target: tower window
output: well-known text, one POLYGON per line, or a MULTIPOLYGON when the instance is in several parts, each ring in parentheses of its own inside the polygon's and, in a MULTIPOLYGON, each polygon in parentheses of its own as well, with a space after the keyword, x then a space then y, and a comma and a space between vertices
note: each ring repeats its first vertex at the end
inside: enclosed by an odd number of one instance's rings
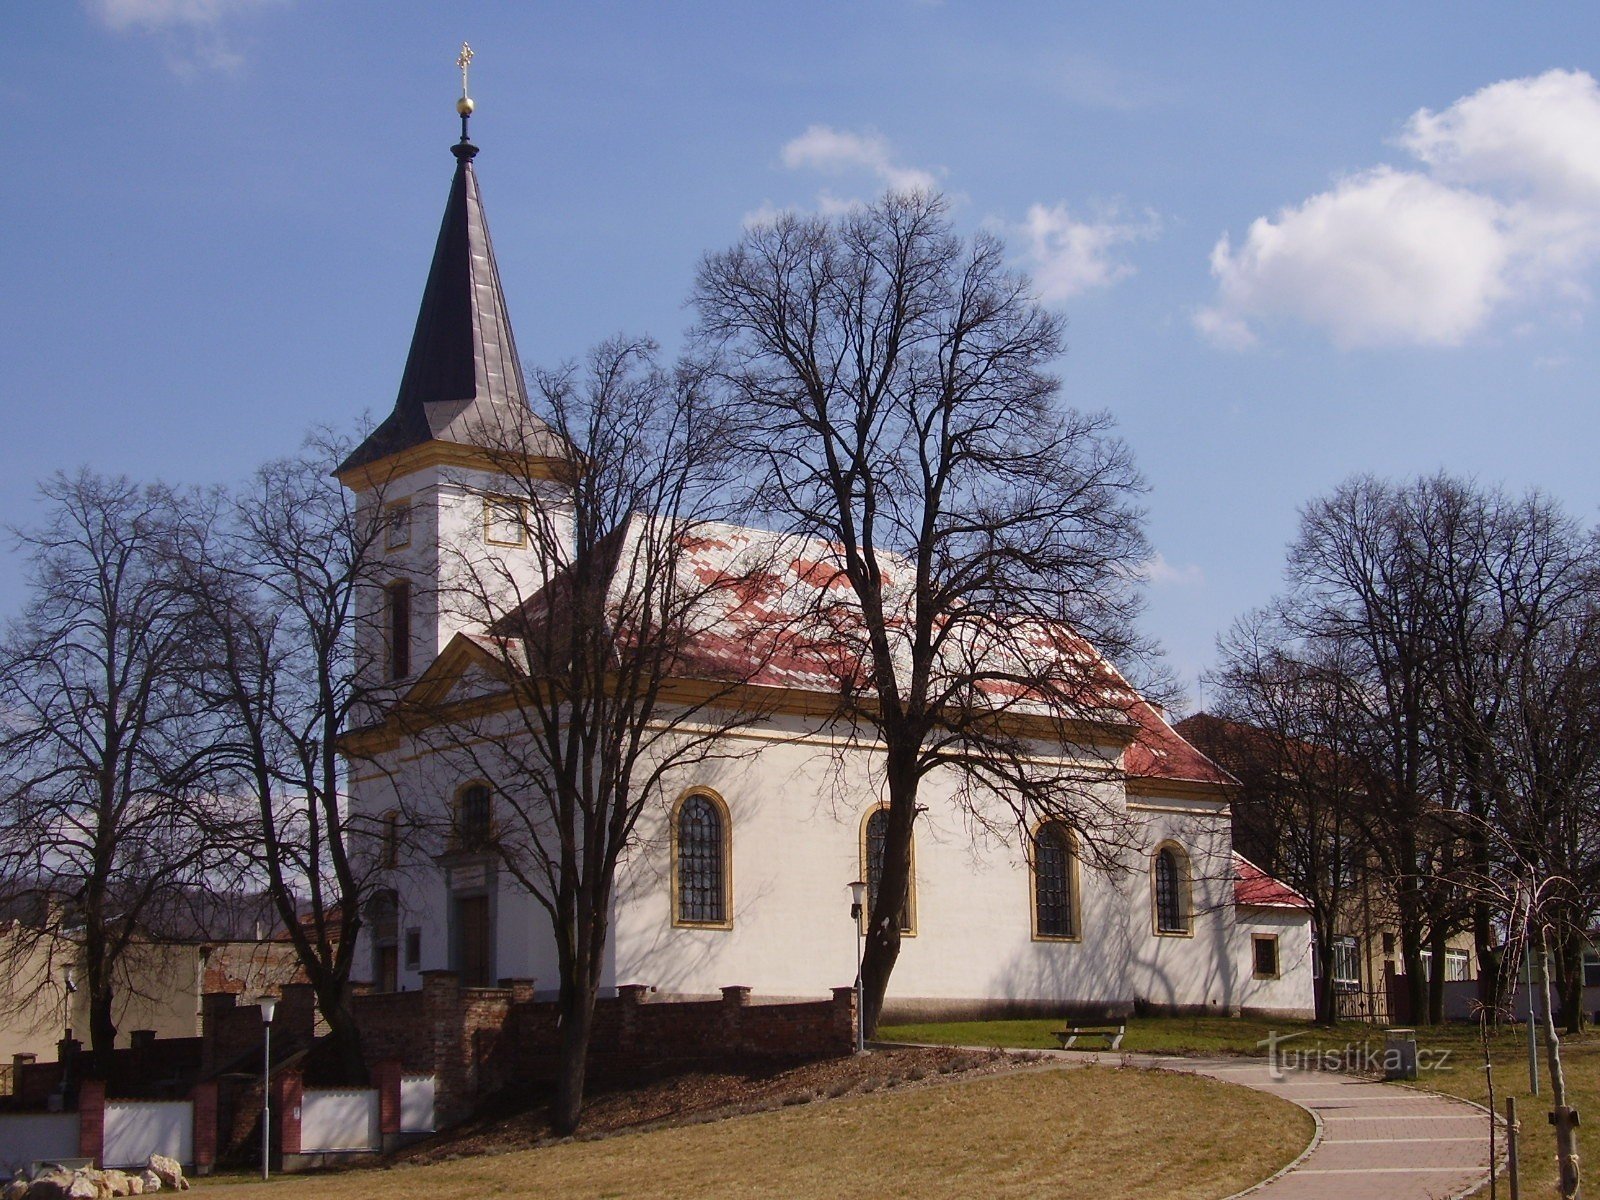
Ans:
POLYGON ((384 511, 385 543, 386 549, 397 549, 409 545, 411 538, 411 525, 412 513, 410 501, 401 501, 386 506, 384 511))
POLYGON ((484 518, 484 534, 487 544, 524 549, 528 543, 528 528, 525 505, 519 500, 507 497, 487 497, 485 501, 484 518))
POLYGON ((411 590, 409 582, 402 580, 393 582, 386 587, 387 630, 389 679, 394 680, 406 679, 411 673, 411 590))
POLYGON ((455 836, 458 847, 465 849, 476 849, 484 847, 491 840, 492 828, 491 796, 488 787, 481 784, 472 784, 463 788, 457 798, 455 817, 455 836))

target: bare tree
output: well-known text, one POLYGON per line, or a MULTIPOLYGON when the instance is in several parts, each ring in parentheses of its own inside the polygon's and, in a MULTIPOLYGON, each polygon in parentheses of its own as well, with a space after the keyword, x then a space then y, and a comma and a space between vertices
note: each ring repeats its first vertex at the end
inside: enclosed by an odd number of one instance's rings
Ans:
POLYGON ((36 955, 41 944, 73 948, 87 1000, 94 1069, 102 1077, 110 1071, 115 1038, 114 1002, 122 966, 130 960, 153 918, 187 885, 201 884, 228 816, 209 787, 209 747, 216 723, 207 701, 190 683, 200 658, 190 599, 176 577, 171 550, 178 527, 210 517, 199 497, 180 497, 167 488, 83 473, 54 476, 40 488, 49 513, 40 527, 16 535, 30 554, 30 596, 23 616, 8 628, 0 653, 0 873, 8 891, 31 893, 41 901, 5 944, 13 951, 36 955))
POLYGON ((406 796, 408 823, 433 830, 448 862, 489 861, 515 881, 549 917, 559 968, 560 1044, 553 1127, 571 1133, 580 1120, 595 1001, 604 966, 619 864, 639 840, 639 820, 690 767, 744 753, 726 733, 762 715, 744 685, 761 667, 775 631, 736 647, 726 634, 730 614, 744 604, 743 581, 760 572, 764 547, 706 519, 726 478, 728 437, 694 370, 660 368, 649 341, 614 340, 597 347, 584 364, 535 375, 533 413, 484 439, 494 461, 495 489, 488 518, 516 548, 498 551, 478 537, 446 551, 444 602, 455 607, 464 624, 486 631, 465 639, 471 653, 454 663, 447 647, 436 672, 437 699, 411 699, 403 720, 456 777, 486 780, 486 806, 441 813, 433 796, 406 796), (474 690, 469 676, 487 662, 500 681, 492 691, 474 690))
POLYGON ((1091 846, 1115 824, 1079 770, 1039 748, 1090 743, 1084 729, 1106 719, 1117 685, 1089 645, 1120 662, 1144 649, 1130 627, 1139 599, 1135 576, 1148 553, 1134 499, 1141 485, 1126 447, 1110 435, 1110 418, 1064 407, 1047 364, 1061 352, 1062 322, 1034 301, 1027 279, 1007 269, 1002 243, 986 234, 966 241, 954 234, 943 201, 934 195, 892 195, 833 219, 788 216, 748 229, 736 247, 703 260, 694 292, 699 342, 714 356, 729 403, 746 421, 742 443, 754 477, 752 503, 764 518, 824 549, 814 622, 833 667, 840 723, 880 742, 888 815, 880 883, 869 912, 863 973, 867 1026, 874 1028, 899 950, 920 784, 931 772, 952 769, 970 815, 997 801, 1018 820, 1056 816, 1080 831, 1091 846))
POLYGON ((1271 611, 1257 611, 1240 620, 1221 641, 1222 662, 1210 680, 1219 698, 1216 714, 1200 714, 1179 724, 1179 732, 1230 772, 1238 782, 1232 802, 1235 846, 1268 872, 1298 890, 1310 902, 1318 961, 1326 965, 1319 978, 1315 1004, 1318 1021, 1337 1020, 1334 944, 1345 907, 1358 891, 1371 886, 1359 812, 1366 803, 1366 767, 1335 747, 1349 744, 1343 728, 1356 714, 1347 687, 1350 675, 1325 646, 1320 659, 1290 634, 1271 611))
POLYGON ((266 464, 227 504, 225 521, 183 547, 187 582, 208 648, 207 669, 195 678, 226 722, 215 756, 250 809, 237 847, 242 877, 264 883, 330 1030, 332 1071, 347 1083, 365 1080, 360 1034, 347 999, 363 915, 379 884, 380 856, 372 851, 379 831, 349 807, 339 737, 364 699, 362 654, 374 641, 361 630, 360 590, 371 585, 383 538, 382 502, 360 509, 330 474, 349 448, 318 435, 300 455, 266 464))

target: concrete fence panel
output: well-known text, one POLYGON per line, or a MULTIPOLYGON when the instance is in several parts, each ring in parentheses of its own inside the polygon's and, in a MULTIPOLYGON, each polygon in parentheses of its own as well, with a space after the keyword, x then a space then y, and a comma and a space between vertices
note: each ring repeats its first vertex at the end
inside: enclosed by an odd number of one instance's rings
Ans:
POLYGON ((79 1119, 76 1113, 22 1114, 0 1116, 0 1177, 9 1177, 37 1160, 71 1158, 77 1157, 79 1146, 79 1119))
POLYGON ((306 1089, 303 1094, 300 1151, 305 1153, 369 1151, 378 1149, 382 1145, 379 1093, 376 1089, 306 1089))
POLYGON ((430 1133, 436 1131, 435 1100, 435 1076, 430 1075, 404 1075, 401 1080, 400 1133, 430 1133))
POLYGON ((103 1164, 107 1168, 124 1168, 144 1165, 152 1153, 172 1158, 187 1166, 194 1165, 193 1131, 195 1126, 192 1101, 108 1101, 105 1106, 103 1164))

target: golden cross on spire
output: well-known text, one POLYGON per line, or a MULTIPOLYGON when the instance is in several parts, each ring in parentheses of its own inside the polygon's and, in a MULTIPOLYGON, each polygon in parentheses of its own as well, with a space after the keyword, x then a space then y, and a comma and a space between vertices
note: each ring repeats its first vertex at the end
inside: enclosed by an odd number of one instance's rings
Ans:
POLYGON ((468 86, 468 73, 470 64, 475 54, 468 43, 463 41, 461 51, 455 63, 461 71, 462 81, 462 97, 467 99, 469 95, 468 86))

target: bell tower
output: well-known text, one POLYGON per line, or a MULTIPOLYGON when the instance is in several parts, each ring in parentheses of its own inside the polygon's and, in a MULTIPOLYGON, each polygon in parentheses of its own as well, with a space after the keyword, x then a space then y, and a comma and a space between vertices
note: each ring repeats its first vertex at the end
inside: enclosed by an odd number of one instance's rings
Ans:
POLYGON ((461 56, 460 138, 450 148, 455 168, 394 409, 336 470, 337 478, 357 495, 358 508, 381 520, 379 571, 363 602, 362 627, 371 631, 362 666, 370 686, 393 685, 397 694, 428 667, 456 634, 480 632, 517 602, 538 590, 542 576, 536 538, 528 536, 529 508, 547 511, 562 492, 562 441, 531 411, 481 196, 469 126, 475 105, 466 88, 471 49, 463 44, 461 56))

